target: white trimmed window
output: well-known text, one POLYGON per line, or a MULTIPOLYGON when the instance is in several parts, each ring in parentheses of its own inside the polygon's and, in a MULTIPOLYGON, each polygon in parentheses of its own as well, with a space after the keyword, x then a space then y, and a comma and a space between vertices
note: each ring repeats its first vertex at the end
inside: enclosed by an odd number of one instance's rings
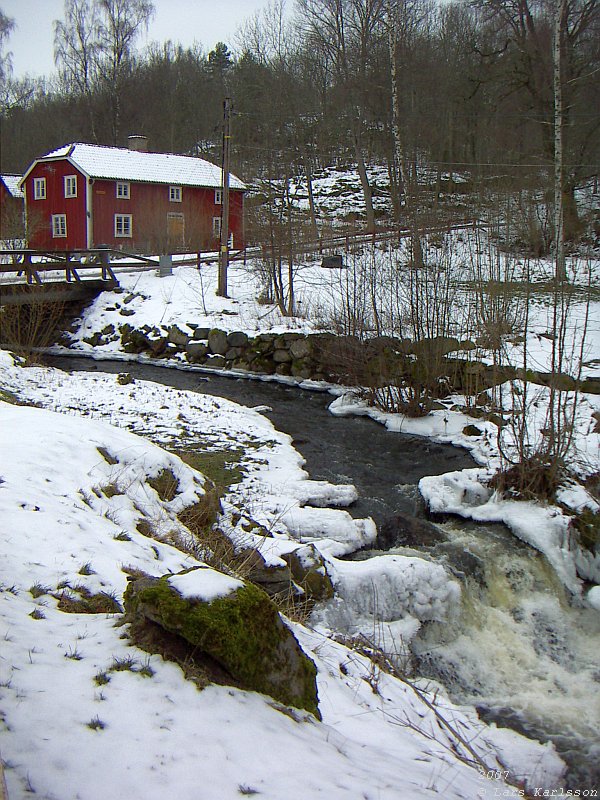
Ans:
POLYGON ((132 237, 132 215, 127 214, 127 215, 116 214, 114 217, 115 225, 115 237, 132 237))
POLYGON ((116 182, 116 197, 119 199, 130 199, 130 186, 129 182, 116 182))
POLYGON ((221 232, 221 216, 213 217, 213 238, 220 238, 221 232))
POLYGON ((221 205, 222 203, 223 197, 223 193, 222 189, 215 189, 214 200, 215 205, 221 205))
POLYGON ((65 214, 58 214, 56 215, 52 215, 52 234, 53 238, 67 238, 67 220, 65 214))
POLYGON ((64 194, 65 198, 73 198, 77 197, 77 175, 69 175, 64 177, 64 194))
POLYGON ((46 199, 46 177, 41 178, 34 178, 33 184, 34 194, 34 199, 37 200, 46 199))
POLYGON ((182 186, 169 186, 169 198, 171 202, 182 202, 182 186))

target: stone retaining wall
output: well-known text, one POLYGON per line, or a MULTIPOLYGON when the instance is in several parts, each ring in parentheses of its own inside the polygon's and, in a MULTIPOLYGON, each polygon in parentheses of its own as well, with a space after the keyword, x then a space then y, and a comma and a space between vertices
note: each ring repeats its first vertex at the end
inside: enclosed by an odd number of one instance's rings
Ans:
MULTIPOLYGON (((264 374, 271 374, 369 387, 384 386, 403 377, 409 380, 421 377, 425 366, 429 381, 443 375, 446 388, 470 394, 476 394, 500 382, 525 376, 522 370, 511 367, 493 368, 467 355, 477 346, 471 341, 460 342, 452 337, 438 337, 415 342, 389 337, 377 337, 364 341, 354 337, 325 333, 307 334, 295 332, 265 333, 252 337, 241 331, 230 332, 187 324, 184 331, 179 326, 143 327, 137 329, 126 323, 116 329, 112 324, 84 340, 95 347, 119 340, 124 352, 139 354, 144 353, 155 358, 183 358, 189 363, 216 369, 235 369, 264 374)), ((567 390, 576 389, 576 381, 568 375, 528 372, 526 377, 533 382, 567 390)), ((579 389, 600 394, 600 381, 592 379, 580 383, 579 389)))

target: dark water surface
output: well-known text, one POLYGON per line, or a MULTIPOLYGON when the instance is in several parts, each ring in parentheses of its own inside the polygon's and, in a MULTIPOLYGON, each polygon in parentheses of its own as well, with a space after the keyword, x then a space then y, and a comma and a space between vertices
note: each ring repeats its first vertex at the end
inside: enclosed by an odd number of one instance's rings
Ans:
POLYGON ((306 469, 313 480, 355 484, 360 496, 359 500, 349 511, 356 517, 372 516, 378 526, 387 518, 397 513, 410 514, 415 513, 415 500, 397 488, 407 484, 417 484, 422 477, 472 467, 476 464, 466 450, 448 445, 435 444, 424 438, 400 433, 391 433, 371 419, 358 417, 338 418, 327 412, 333 397, 328 393, 302 390, 279 383, 186 371, 131 362, 99 361, 74 357, 55 357, 47 359, 50 365, 64 370, 97 371, 112 373, 127 372, 137 379, 152 381, 184 390, 196 390, 202 393, 226 398, 249 407, 267 405, 273 410, 262 413, 271 420, 277 429, 293 437, 295 447, 306 460, 306 469))

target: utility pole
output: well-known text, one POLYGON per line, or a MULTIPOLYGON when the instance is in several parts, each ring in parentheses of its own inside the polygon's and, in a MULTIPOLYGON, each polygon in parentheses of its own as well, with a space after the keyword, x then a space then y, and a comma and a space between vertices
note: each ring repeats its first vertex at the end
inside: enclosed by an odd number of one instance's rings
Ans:
POLYGON ((231 98, 226 97, 223 103, 224 110, 223 131, 222 183, 222 204, 219 261, 217 296, 228 297, 227 289, 229 256, 229 193, 230 159, 231 119, 231 98))

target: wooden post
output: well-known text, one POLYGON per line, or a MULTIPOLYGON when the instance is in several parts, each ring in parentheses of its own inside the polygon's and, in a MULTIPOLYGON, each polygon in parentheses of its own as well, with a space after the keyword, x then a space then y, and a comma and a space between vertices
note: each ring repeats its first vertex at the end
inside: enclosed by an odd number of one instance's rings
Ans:
POLYGON ((102 280, 112 280, 116 282, 116 277, 113 272, 110 266, 110 258, 108 249, 104 250, 104 249, 100 251, 101 273, 102 280))
POLYGON ((69 265, 72 260, 72 255, 69 251, 66 254, 66 278, 67 282, 71 282, 72 280, 79 281, 81 280, 75 268, 70 267, 69 265))
POLYGON ((30 286, 34 283, 41 284, 42 282, 40 277, 36 270, 33 268, 31 254, 27 252, 24 256, 24 263, 27 281, 30 286))

